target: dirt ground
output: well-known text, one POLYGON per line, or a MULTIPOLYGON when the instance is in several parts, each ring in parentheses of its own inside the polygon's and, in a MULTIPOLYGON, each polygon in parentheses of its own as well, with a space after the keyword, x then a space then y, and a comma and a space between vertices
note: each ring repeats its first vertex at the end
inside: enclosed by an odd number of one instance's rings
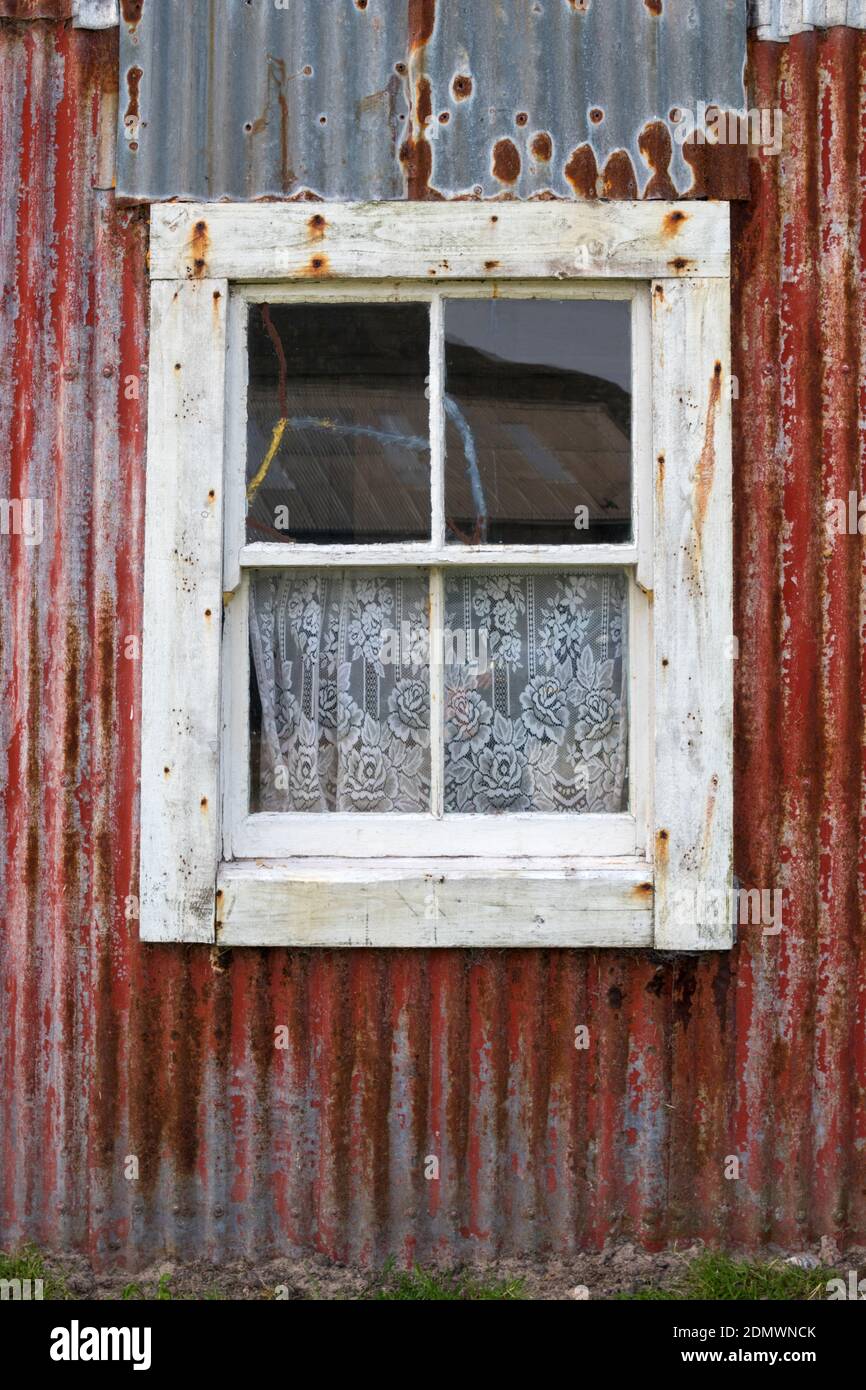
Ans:
MULTIPOLYGON (((69 1296, 77 1300, 106 1300, 126 1298, 219 1299, 357 1300, 373 1297, 383 1282, 383 1273, 335 1263, 320 1255, 297 1259, 277 1259, 264 1263, 238 1262, 217 1268, 204 1262, 179 1263, 164 1260, 140 1272, 93 1273, 83 1256, 46 1256, 46 1269, 63 1280, 69 1296)), ((631 1244, 620 1244, 595 1253, 545 1260, 511 1259, 460 1269, 485 1284, 522 1280, 522 1298, 533 1300, 602 1300, 648 1288, 669 1288, 680 1280, 688 1264, 704 1251, 700 1244, 651 1254, 631 1244)), ((801 1251, 763 1250, 759 1259, 784 1261, 793 1253, 805 1267, 832 1266, 841 1273, 866 1265, 866 1249, 860 1248, 843 1253, 825 1238, 818 1247, 801 1251)), ((756 1259, 755 1253, 730 1251, 736 1257, 756 1259)))

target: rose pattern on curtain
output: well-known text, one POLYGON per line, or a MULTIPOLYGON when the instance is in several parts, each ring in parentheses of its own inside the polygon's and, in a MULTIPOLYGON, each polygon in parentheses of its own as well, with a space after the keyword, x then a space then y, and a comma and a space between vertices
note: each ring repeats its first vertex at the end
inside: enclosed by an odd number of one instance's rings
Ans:
MULTIPOLYGON (((486 572, 445 575, 445 632, 433 645, 433 659, 444 661, 445 725, 444 809, 446 813, 621 812, 627 803, 627 581, 622 573, 515 574, 486 572)), ((325 571, 253 578, 250 591, 251 650, 261 710, 261 733, 253 742, 253 810, 279 812, 428 812, 430 808, 430 651, 427 580, 423 577, 371 577, 354 572, 325 571)))
POLYGON ((251 582, 250 625, 252 655, 262 712, 258 759, 258 796, 252 810, 278 812, 427 812, 430 802, 429 668, 400 649, 400 633, 426 634, 428 584, 423 577, 373 577, 333 570, 321 572, 258 577, 251 582))
POLYGON ((446 629, 466 632, 465 649, 475 660, 445 671, 445 812, 621 812, 627 800, 626 632, 628 588, 624 575, 582 572, 563 575, 465 574, 446 578, 446 629))

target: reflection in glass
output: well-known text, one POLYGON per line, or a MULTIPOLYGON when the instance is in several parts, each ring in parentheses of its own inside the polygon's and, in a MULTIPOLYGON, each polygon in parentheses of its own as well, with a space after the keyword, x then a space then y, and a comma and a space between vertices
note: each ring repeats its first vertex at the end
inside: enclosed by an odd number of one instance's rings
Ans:
POLYGON ((363 543, 430 539, 429 405, 425 393, 429 362, 429 310, 419 304, 306 304, 250 306, 247 453, 247 539, 251 542, 363 543))
POLYGON ((631 534, 630 304, 623 301, 472 301, 445 301, 446 401, 446 465, 445 504, 448 540, 459 543, 568 544, 629 541, 631 534))

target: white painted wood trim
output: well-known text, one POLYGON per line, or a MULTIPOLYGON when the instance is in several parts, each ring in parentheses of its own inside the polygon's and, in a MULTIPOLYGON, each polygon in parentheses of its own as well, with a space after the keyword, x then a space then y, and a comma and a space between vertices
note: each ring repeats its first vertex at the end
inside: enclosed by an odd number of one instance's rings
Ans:
POLYGON ((510 280, 452 280, 443 285, 404 278, 397 279, 344 279, 314 283, 302 281, 261 281, 237 282, 233 289, 251 305, 266 301, 273 305, 287 303, 342 303, 351 302, 374 303, 432 303, 438 296, 482 301, 505 299, 554 300, 564 298, 593 301, 603 300, 628 301, 649 283, 647 279, 607 279, 543 280, 526 277, 510 280))
POLYGON ((247 434, 248 418, 248 326, 249 304, 237 294, 232 293, 228 310, 226 380, 224 408, 225 418, 225 477, 223 587, 228 592, 235 590, 240 582, 242 570, 240 557, 246 541, 247 504, 246 493, 247 434))
POLYGON ((249 596, 250 576, 244 573, 237 589, 224 595, 223 606, 222 703, 222 739, 220 753, 222 800, 222 856, 227 860, 237 857, 234 841, 237 829, 248 817, 251 758, 249 716, 250 666, 249 621, 249 596))
MULTIPOLYGON (((654 828, 655 944, 664 949, 718 949, 730 944, 732 931, 699 921, 689 905, 731 890, 732 672, 730 660, 731 598, 728 205, 633 205, 389 205, 381 207, 164 205, 152 209, 152 258, 153 290, 145 598, 141 934, 144 940, 212 941, 219 848, 219 751, 233 768, 223 787, 224 843, 221 883, 243 882, 234 899, 220 898, 220 939, 232 943, 297 939, 304 944, 420 944, 653 945, 651 883, 637 906, 608 895, 601 926, 588 909, 592 896, 573 897, 574 872, 592 874, 589 855, 610 854, 619 873, 654 828), (635 434, 635 544, 630 546, 454 547, 435 545, 329 547, 243 544, 242 500, 223 517, 225 409, 229 408, 229 487, 246 445, 234 387, 226 398, 226 313, 229 279, 237 281, 231 342, 252 298, 413 298, 438 303, 432 279, 470 297, 563 295, 633 299, 633 324, 652 322, 652 436, 635 434), (633 704, 632 736, 633 816, 492 818, 391 817, 386 828, 391 854, 418 852, 419 821, 429 855, 393 891, 389 867, 373 817, 251 817, 246 814, 248 653, 245 614, 246 568, 317 568, 330 564, 384 567, 631 568, 638 581, 631 600, 632 697, 642 668, 655 671, 637 727, 655 731, 652 773, 641 787, 633 704), (483 858, 456 877, 454 821, 487 822, 473 848, 483 856, 508 854, 509 892, 483 858), (327 265, 305 275, 309 217, 334 217, 315 244, 327 242, 327 265), (220 621, 226 588, 225 704, 220 715, 220 621), (655 478, 651 551, 646 469, 639 464, 647 444, 655 478), (335 839, 331 873, 313 867, 325 835, 335 839), (436 860, 449 856, 441 893, 429 887, 436 860), (540 858, 521 862, 526 853, 563 856, 546 878, 540 858), (420 941, 415 914, 421 884, 426 913, 420 941), (193 514, 203 484, 207 503, 197 524, 193 514), (656 278, 649 312, 642 279, 656 278)), ((647 379, 647 363, 637 355, 634 382, 647 379)))
POLYGON ((652 599, 639 584, 633 570, 629 586, 628 637, 629 760, 630 810, 635 819, 636 853, 649 855, 652 851, 652 822, 654 759, 653 738, 653 622, 652 599))
POLYGON ((153 279, 224 278, 243 281, 300 280, 314 284, 340 277, 415 280, 546 278, 558 279, 728 276, 730 260, 728 204, 694 201, 678 204, 650 201, 599 203, 586 201, 534 203, 366 203, 156 204, 151 209, 150 271, 153 279))
POLYGON ((389 568, 436 567, 461 569, 478 567, 509 570, 544 567, 562 571, 572 568, 624 568, 636 564, 638 547, 631 544, 597 544, 552 546, 452 545, 437 547, 421 542, 398 544, 313 545, 271 542, 255 542, 242 546, 239 559, 241 569, 350 567, 389 568))
POLYGON ((460 861, 437 864, 434 860, 351 862, 329 859, 264 865, 241 863, 222 865, 219 876, 217 941, 224 946, 375 947, 483 947, 596 946, 643 947, 652 946, 652 887, 647 864, 635 861, 624 865, 539 862, 533 864, 460 861))
POLYGON ((655 673, 655 941, 659 949, 718 949, 732 945, 732 929, 703 920, 708 893, 730 893, 732 874, 732 541, 730 363, 730 295, 725 280, 699 280, 657 283, 653 290, 655 483, 654 617, 656 636, 655 673))
POLYGON ((232 837, 233 855, 240 859, 261 859, 319 857, 324 855, 371 860, 412 856, 422 852, 445 859, 456 856, 515 856, 540 855, 624 857, 636 855, 636 821, 632 814, 540 814, 490 815, 448 814, 439 819, 430 814, 358 814, 330 812, 321 814, 261 813, 247 816, 236 824, 232 837))
POLYGON ((653 558, 652 371, 652 323, 649 284, 633 297, 631 319, 632 366, 631 421, 633 483, 632 488, 632 535, 636 550, 636 579, 644 592, 652 589, 653 558))
POLYGON ((215 880, 219 858, 219 816, 220 648, 222 617, 223 411, 228 286, 225 281, 204 280, 194 283, 154 284, 151 293, 148 459, 147 463, 143 653, 141 807, 141 938, 148 941, 213 941, 215 880))
POLYGON ((446 533, 445 510, 445 414, 444 409, 445 373, 444 311, 442 296, 436 295, 430 305, 430 368, 428 382, 430 410, 431 515, 431 528, 432 546, 439 550, 444 550, 446 533))

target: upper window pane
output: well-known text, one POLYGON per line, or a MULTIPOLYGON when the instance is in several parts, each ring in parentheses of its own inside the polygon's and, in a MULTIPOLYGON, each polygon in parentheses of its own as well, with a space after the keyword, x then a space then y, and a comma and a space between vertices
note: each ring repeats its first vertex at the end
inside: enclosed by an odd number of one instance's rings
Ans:
POLYGON ((630 304, 626 301, 533 300, 449 301, 445 304, 446 364, 446 465, 445 500, 447 539, 455 543, 568 544, 629 541, 631 536, 630 304))
POLYGON ((249 324, 249 378, 247 448, 247 539, 251 542, 363 543, 430 539, 429 406, 425 391, 429 364, 429 309, 421 304, 251 305, 249 324))

